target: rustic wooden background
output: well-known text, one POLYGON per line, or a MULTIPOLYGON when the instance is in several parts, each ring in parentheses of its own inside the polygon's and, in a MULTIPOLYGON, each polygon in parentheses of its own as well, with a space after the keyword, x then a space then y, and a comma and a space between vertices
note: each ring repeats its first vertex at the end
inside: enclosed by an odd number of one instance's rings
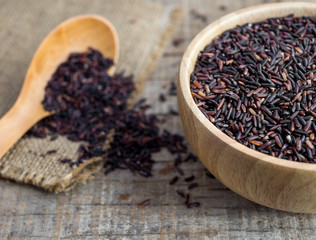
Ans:
MULTIPOLYGON (((215 179, 208 178, 205 174, 205 170, 200 162, 183 164, 185 176, 195 175, 199 186, 191 191, 192 200, 201 202, 201 208, 187 209, 183 204, 183 199, 176 194, 176 189, 181 189, 187 191, 187 184, 182 180, 171 186, 167 183, 176 174, 172 167, 173 157, 163 151, 155 156, 156 162, 154 169, 154 177, 146 179, 126 171, 117 171, 106 176, 101 173, 94 179, 78 187, 71 192, 57 195, 47 193, 33 187, 18 184, 0 179, 0 239, 49 239, 160 239, 316 239, 316 215, 287 213, 267 208, 251 202, 239 196, 228 189, 215 179), (151 199, 150 204, 143 208, 138 208, 138 204, 147 198, 151 199)), ((148 80, 144 94, 152 103, 153 111, 160 114, 168 112, 170 108, 177 109, 176 97, 167 96, 167 102, 162 104, 157 100, 160 93, 167 93, 171 81, 176 81, 178 67, 183 53, 190 40, 206 25, 221 16, 233 11, 249 6, 270 1, 252 0, 150 0, 167 5, 181 5, 184 9, 183 23, 175 37, 185 39, 180 45, 175 46, 171 43, 166 50, 163 58, 153 74, 148 80)), ((179 117, 169 117, 165 124, 172 132, 183 133, 179 117)))

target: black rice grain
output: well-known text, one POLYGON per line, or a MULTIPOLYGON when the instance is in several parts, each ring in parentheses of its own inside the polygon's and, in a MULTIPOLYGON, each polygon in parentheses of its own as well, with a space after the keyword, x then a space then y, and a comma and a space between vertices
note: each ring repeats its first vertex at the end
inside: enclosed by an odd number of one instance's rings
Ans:
MULTIPOLYGON (((100 52, 91 48, 87 52, 71 54, 66 61, 59 66, 48 83, 45 90, 45 97, 42 103, 47 112, 52 110, 55 114, 45 118, 28 131, 25 137, 31 136, 43 138, 49 135, 52 142, 60 135, 66 136, 69 140, 83 142, 78 149, 79 153, 78 159, 61 158, 60 162, 69 164, 70 167, 76 167, 94 157, 102 158, 106 174, 118 169, 127 169, 146 177, 152 176, 152 167, 154 163, 151 155, 165 147, 173 154, 178 154, 173 163, 180 176, 185 174, 180 166, 183 161, 181 154, 187 153, 185 161, 191 160, 196 161, 196 157, 192 154, 187 152, 187 147, 184 143, 184 137, 159 128, 159 120, 156 115, 147 113, 149 106, 143 98, 133 106, 129 108, 127 102, 135 88, 132 76, 125 76, 120 73, 113 76, 108 75, 107 71, 113 64, 113 60, 104 58, 100 52), (108 143, 110 135, 114 140, 108 143)), ((177 190, 178 194, 184 198, 186 206, 197 207, 197 203, 189 204, 190 195, 177 190)), ((176 92, 176 85, 172 81, 169 94, 173 96, 176 92)), ((151 203, 149 198, 138 205, 140 209, 151 203)), ((174 185, 180 177, 176 176, 168 183, 174 185)), ((168 115, 178 115, 176 111, 172 110, 168 115)), ((189 189, 196 187, 198 183, 190 184, 189 189)), ((160 101, 165 101, 165 95, 160 95, 160 101)), ((53 154, 58 150, 50 150, 46 154, 53 154)), ((190 181, 195 178, 189 177, 184 181, 190 181)))
POLYGON ((48 83, 45 90, 45 97, 42 103, 46 111, 55 111, 56 113, 44 119, 34 126, 26 135, 40 137, 63 135, 72 141, 80 141, 85 142, 79 146, 79 158, 68 161, 60 161, 69 163, 72 167, 76 166, 94 157, 99 157, 103 159, 105 172, 108 173, 116 169, 127 169, 137 172, 141 175, 147 177, 152 175, 151 171, 153 163, 152 154, 165 147, 173 154, 186 152, 186 147, 180 135, 172 134, 166 130, 161 130, 158 125, 158 116, 146 112, 149 107, 144 100, 140 100, 134 107, 128 108, 127 102, 135 88, 132 76, 125 76, 120 73, 113 76, 108 75, 107 70, 114 64, 111 59, 104 58, 100 52, 91 48, 86 53, 71 53, 67 60, 59 66, 48 83), (109 149, 105 145, 108 135, 114 132, 114 136, 109 149))
POLYGON ((138 205, 138 208, 143 208, 149 204, 150 203, 150 199, 147 199, 145 200, 138 205))
POLYGON ((213 124, 230 137, 252 149, 284 159, 301 162, 316 163, 316 157, 314 148, 316 141, 314 137, 316 129, 314 108, 316 108, 316 49, 315 45, 316 37, 316 17, 296 17, 290 15, 285 17, 268 19, 257 23, 248 23, 226 31, 215 38, 198 56, 194 71, 191 75, 191 92, 195 102, 203 114, 208 113, 207 117, 213 124))

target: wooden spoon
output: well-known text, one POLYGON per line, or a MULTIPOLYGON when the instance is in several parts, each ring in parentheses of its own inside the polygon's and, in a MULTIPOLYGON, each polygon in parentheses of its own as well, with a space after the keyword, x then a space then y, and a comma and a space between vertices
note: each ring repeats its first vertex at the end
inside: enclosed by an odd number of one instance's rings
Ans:
MULTIPOLYGON (((83 15, 66 20, 49 33, 40 45, 35 54, 32 60, 26 75, 22 89, 14 105, 0 120, 0 159, 34 124, 43 118, 53 114, 45 111, 41 103, 44 98, 46 85, 59 64, 66 60, 69 54, 73 52, 83 52, 88 50, 88 46, 101 51, 104 56, 111 58, 117 63, 119 52, 119 46, 117 34, 111 23, 107 20, 101 17, 93 15, 83 15)), ((108 70, 111 75, 115 69, 113 67, 108 70)))

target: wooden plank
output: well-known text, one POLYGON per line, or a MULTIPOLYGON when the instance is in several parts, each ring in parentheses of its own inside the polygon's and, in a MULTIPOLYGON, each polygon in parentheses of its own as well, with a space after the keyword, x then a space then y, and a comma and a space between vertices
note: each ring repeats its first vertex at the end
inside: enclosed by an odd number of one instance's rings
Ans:
MULTIPOLYGON (((27 237, 33 239, 96 239, 100 238, 111 239, 285 239, 312 239, 316 232, 316 215, 286 213, 266 208, 245 199, 232 192, 216 180, 206 177, 203 165, 198 162, 182 165, 186 176, 195 175, 199 187, 192 190, 192 199, 201 202, 201 208, 187 209, 183 204, 183 200, 176 192, 177 188, 187 192, 187 184, 182 180, 172 186, 167 183, 176 174, 172 167, 173 156, 164 151, 154 156, 157 161, 154 167, 154 178, 144 178, 126 171, 117 171, 106 176, 101 173, 94 179, 68 193, 56 195, 47 193, 30 186, 22 185, 0 179, 0 238, 22 239, 27 237), (138 204, 149 197, 151 200, 150 204, 142 209, 138 209, 138 204)), ((162 104, 157 100, 161 92, 167 92, 171 81, 175 81, 181 56, 187 45, 194 35, 210 22, 226 13, 247 6, 263 2, 258 0, 254 1, 246 0, 239 1, 229 0, 206 1, 202 0, 193 1, 185 0, 170 1, 166 0, 154 1, 169 5, 179 4, 184 7, 185 13, 182 26, 175 37, 183 37, 185 41, 177 47, 170 45, 156 70, 148 80, 147 86, 143 96, 149 98, 155 113, 167 113, 170 107, 177 109, 176 97, 168 95, 168 103, 162 104), (192 9, 208 16, 206 22, 197 19, 191 14, 192 9)), ((178 117, 172 117, 163 125, 174 132, 183 133, 182 127, 178 117)))

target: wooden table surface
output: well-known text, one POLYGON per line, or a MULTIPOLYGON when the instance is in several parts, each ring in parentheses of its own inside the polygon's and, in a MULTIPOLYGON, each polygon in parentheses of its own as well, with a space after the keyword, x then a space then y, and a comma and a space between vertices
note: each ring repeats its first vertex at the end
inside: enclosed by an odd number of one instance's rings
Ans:
MULTIPOLYGON (((186 192, 188 184, 184 182, 183 178, 174 185, 170 186, 167 182, 177 174, 173 169, 173 157, 165 151, 155 155, 154 176, 150 178, 145 178, 126 171, 116 171, 106 176, 101 173, 93 180, 88 181, 86 185, 80 185, 71 192, 57 195, 48 193, 30 186, 18 184, 0 179, 0 239, 45 239, 49 238, 58 239, 188 239, 316 239, 316 214, 298 214, 283 212, 267 208, 251 202, 239 196, 225 187, 215 179, 207 178, 203 165, 198 162, 192 162, 182 165, 186 176, 195 175, 198 187, 190 191, 193 200, 201 203, 201 207, 190 209, 186 208, 181 197, 176 192, 177 188, 186 192), (143 208, 138 208, 138 204, 146 199, 150 199, 150 204, 143 208)), ((177 109, 176 96, 167 96, 167 102, 162 104, 157 100, 160 93, 167 93, 171 81, 176 81, 178 67, 184 50, 192 38, 206 25, 221 16, 233 11, 249 6, 263 3, 268 1, 232 0, 157 0, 157 2, 167 5, 179 5, 184 7, 184 15, 183 22, 175 38, 183 38, 184 42, 177 46, 169 45, 160 63, 148 81, 143 95, 151 102, 155 113, 167 113, 170 108, 177 109)), ((184 134, 178 115, 168 119, 164 126, 174 132, 184 134)))

